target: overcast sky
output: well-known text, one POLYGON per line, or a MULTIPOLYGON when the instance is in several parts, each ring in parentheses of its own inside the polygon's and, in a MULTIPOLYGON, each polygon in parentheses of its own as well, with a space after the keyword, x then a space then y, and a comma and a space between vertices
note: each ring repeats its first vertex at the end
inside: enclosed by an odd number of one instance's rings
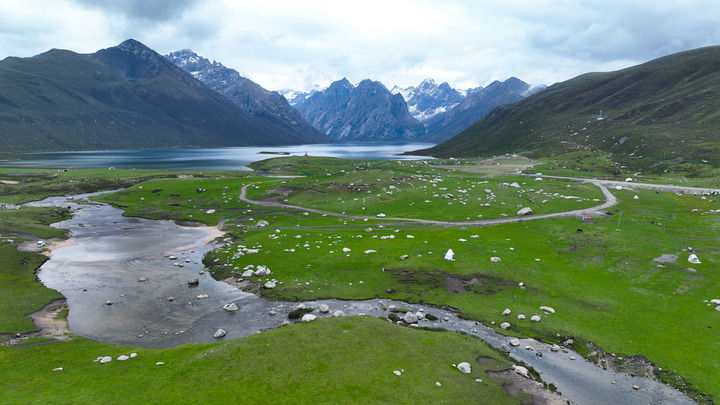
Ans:
POLYGON ((720 44, 720 0, 604 0, 515 0, 493 1, 372 0, 356 1, 265 0, 260 1, 200 0, 0 0, 0 59, 9 56, 31 56, 55 47, 86 53, 115 45, 128 38, 134 38, 163 54, 185 48, 235 69, 268 89, 308 89, 316 84, 324 87, 343 76, 355 83, 366 78, 382 81, 387 87, 416 85, 425 77, 448 82, 455 88, 469 88, 514 76, 533 84, 562 81, 586 72, 615 70, 668 54, 703 46, 720 44))

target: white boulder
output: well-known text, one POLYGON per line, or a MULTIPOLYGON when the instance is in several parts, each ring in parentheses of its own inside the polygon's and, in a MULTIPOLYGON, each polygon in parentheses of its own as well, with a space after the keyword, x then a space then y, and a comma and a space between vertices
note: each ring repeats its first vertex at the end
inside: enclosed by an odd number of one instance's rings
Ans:
POLYGON ((447 249, 449 250, 445 253, 444 258, 445 260, 454 261, 454 251, 451 249, 447 249))
POLYGON ((254 276, 254 271, 252 270, 247 270, 243 272, 241 276, 244 278, 246 278, 254 276))
POLYGON ((345 316, 344 312, 341 310, 336 310, 333 314, 332 316, 336 318, 345 316))
POLYGON ((543 311, 549 312, 554 314, 555 312, 554 308, 547 306, 540 306, 539 309, 543 311))
POLYGON ((502 260, 498 257, 491 257, 490 260, 491 262, 496 263, 501 261, 502 260))
POLYGON ((129 359, 130 357, 126 355, 121 355, 117 357, 117 360, 120 361, 124 361, 129 359))
POLYGON ((458 370, 465 374, 470 374, 471 372, 471 367, 469 363, 467 362, 461 362, 456 366, 458 370))
POLYGON ((507 322, 504 322, 500 324, 501 329, 506 330, 510 328, 511 324, 507 322))
POLYGON ((513 370, 518 374, 526 378, 529 378, 528 370, 526 367, 515 365, 513 365, 513 370))
POLYGON ((264 284, 263 283, 263 288, 268 289, 274 289, 276 287, 276 283, 272 281, 269 281, 264 284))
POLYGON ((228 312, 234 312, 239 310, 239 309, 235 303, 228 303, 230 304, 226 304, 221 308, 224 310, 228 312))
POLYGON ((539 322, 541 319, 542 318, 538 315, 534 315, 529 319, 534 322, 539 322))
POLYGON ((701 262, 695 253, 691 253, 688 258, 688 262, 695 264, 701 264, 701 262))
POLYGON ((533 213, 532 209, 528 207, 521 208, 523 209, 518 210, 516 214, 519 216, 532 215, 533 213))
POLYGON ((302 322, 310 322, 316 319, 318 317, 312 314, 304 314, 301 319, 302 322))
POLYGON ((318 311, 321 313, 328 313, 329 311, 329 306, 326 304, 323 304, 319 305, 318 311))
POLYGON ((502 315, 506 316, 507 315, 511 314, 511 310, 508 308, 506 308, 502 313, 502 315))
POLYGON ((220 338, 225 336, 226 335, 226 331, 224 329, 220 328, 219 328, 214 332, 213 337, 216 338, 220 338))
POLYGON ((108 363, 112 361, 112 357, 110 356, 104 356, 99 359, 99 363, 103 364, 108 363))
POLYGON ((409 324, 413 324, 418 322, 418 318, 417 315, 411 312, 408 312, 404 315, 403 320, 404 322, 409 324))

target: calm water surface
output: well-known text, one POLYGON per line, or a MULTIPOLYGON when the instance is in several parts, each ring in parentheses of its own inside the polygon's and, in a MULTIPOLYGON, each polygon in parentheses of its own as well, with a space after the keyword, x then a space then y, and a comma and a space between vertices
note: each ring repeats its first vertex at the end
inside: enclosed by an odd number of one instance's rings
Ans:
POLYGON ((359 159, 419 159, 428 157, 398 155, 405 152, 432 147, 435 144, 421 143, 412 143, 408 144, 316 144, 285 146, 263 146, 187 149, 116 150, 33 153, 6 155, 0 162, 0 167, 45 168, 66 168, 81 169, 114 167, 119 168, 186 170, 251 170, 244 166, 253 162, 287 154, 297 156, 304 155, 359 159))

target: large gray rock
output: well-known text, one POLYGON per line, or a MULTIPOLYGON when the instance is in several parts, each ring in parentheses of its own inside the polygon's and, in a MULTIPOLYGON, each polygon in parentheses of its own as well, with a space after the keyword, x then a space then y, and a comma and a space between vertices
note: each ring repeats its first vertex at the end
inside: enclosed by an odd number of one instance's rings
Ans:
POLYGON ((226 335, 226 331, 224 329, 220 328, 219 328, 214 332, 213 337, 216 338, 220 338, 225 336, 226 335))
POLYGON ((224 310, 228 312, 234 312, 239 310, 238 306, 234 303, 228 303, 230 304, 226 304, 221 308, 224 310))
POLYGON ((341 310, 336 310, 333 314, 332 316, 338 318, 336 317, 341 317, 345 316, 344 312, 341 310))
POLYGON ((501 329, 505 330, 510 328, 511 326, 511 324, 507 322, 503 322, 503 324, 502 322, 500 326, 501 328, 501 329))
POLYGON ((532 209, 528 207, 525 207, 516 212, 518 216, 532 215, 533 213, 532 209))
POLYGON ((304 314, 301 319, 302 322, 310 322, 316 319, 318 317, 312 314, 304 314))
POLYGON ((320 306, 319 304, 318 311, 321 313, 328 313, 329 311, 329 306, 326 304, 321 304, 320 306))

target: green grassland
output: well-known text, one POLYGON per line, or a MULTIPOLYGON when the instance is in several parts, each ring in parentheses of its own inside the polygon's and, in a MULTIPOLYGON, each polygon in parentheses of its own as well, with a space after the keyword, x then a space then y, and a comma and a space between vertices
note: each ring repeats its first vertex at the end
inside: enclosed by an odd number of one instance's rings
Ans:
MULTIPOLYGON (((280 283, 272 290, 259 290, 267 299, 302 300, 334 297, 344 299, 383 297, 457 309, 462 316, 492 325, 508 320, 513 326, 506 333, 552 341, 574 336, 581 353, 589 351, 580 342, 591 341, 606 351, 625 356, 641 354, 664 369, 686 378, 693 389, 720 399, 715 376, 720 374, 720 353, 713 349, 720 318, 707 299, 720 298, 720 217, 710 210, 720 210, 720 199, 641 190, 613 190, 620 203, 607 214, 586 223, 572 217, 483 227, 418 226, 379 218, 367 220, 305 214, 302 211, 263 208, 238 201, 239 190, 248 183, 256 183, 248 189, 249 198, 269 198, 340 213, 464 220, 514 214, 517 206, 536 202, 501 183, 517 181, 521 190, 539 189, 580 196, 591 206, 601 196, 594 188, 576 183, 538 181, 525 177, 464 172, 462 163, 451 167, 410 162, 302 161, 302 171, 315 175, 296 179, 271 179, 248 175, 150 179, 122 191, 97 198, 128 210, 126 214, 216 224, 223 221, 232 241, 205 257, 217 279, 240 275, 246 265, 267 265, 280 283), (411 209, 393 205, 423 206, 427 188, 448 187, 440 192, 457 194, 458 189, 468 189, 467 205, 433 197, 445 206, 411 209), (480 211, 473 203, 492 188, 496 201, 506 201, 507 212, 480 211), (433 187, 427 181, 413 180, 403 184, 399 179, 413 175, 443 179, 433 187), (542 322, 534 323, 516 319, 517 314, 542 314, 542 322), (687 262, 687 247, 691 245, 702 261, 702 265, 687 262), (675 262, 658 263, 652 260, 666 253, 679 256, 675 262), (455 250, 455 261, 443 260, 447 248, 455 250), (557 312, 549 315, 538 310, 541 305, 552 306, 557 312), (269 222, 268 227, 255 226, 261 219, 269 222), (513 313, 502 317, 502 309, 511 308, 513 313), (323 199, 309 189, 322 190, 323 199), (355 186, 370 187, 358 193, 355 186), (258 253, 247 253, 247 249, 258 249, 258 253)), ((228 343, 235 346, 281 342, 288 330, 299 335, 293 339, 318 342, 304 331, 321 334, 318 330, 299 325, 228 343)), ((198 378, 198 387, 207 376, 198 377, 189 370, 198 367, 198 354, 211 349, 194 345, 169 350, 184 366, 174 374, 198 378)), ((231 381, 272 372, 261 368, 263 361, 242 351, 244 372, 231 381)), ((49 345, 61 359, 75 358, 84 346, 100 345, 78 340, 65 344, 49 345)), ((337 341, 338 326, 345 321, 322 321, 331 342, 343 356, 356 356, 355 350, 342 350, 351 342, 337 341)), ((367 359, 378 362, 398 349, 385 348, 385 340, 367 339, 368 342, 383 342, 367 359)), ((547 209, 559 211, 584 205, 573 200, 551 199, 547 209)), ((286 343, 275 343, 273 355, 294 359, 292 364, 308 361, 287 353, 286 343)), ((266 377, 247 382, 253 388, 248 395, 265 395, 266 377)), ((375 321, 362 318, 352 333, 368 330, 377 334, 375 321)), ((271 158, 263 164, 294 172, 294 164, 271 158)), ((382 398, 355 396, 354 391, 332 393, 353 400, 384 401, 382 398)), ((46 346, 6 349, 4 357, 19 356, 20 350, 39 350, 46 346)), ((440 347, 458 337, 456 334, 434 334, 440 347)), ((143 351, 142 357, 151 356, 153 361, 162 361, 160 352, 143 351)), ((330 387, 346 377, 328 375, 330 387)), ((299 394, 302 402, 304 389, 296 386, 285 388, 299 394)), ((384 370, 367 378, 384 378, 384 370)), ((308 367, 308 382, 317 371, 308 367)), ((144 371, 130 377, 151 377, 144 371)), ((272 367, 273 372, 285 372, 283 367, 272 367)), ((103 353, 88 354, 90 361, 103 353)), ((88 361, 87 367, 101 367, 88 361)))
MULTIPOLYGON (((720 208, 720 203, 714 199, 666 193, 622 190, 614 192, 621 201, 608 216, 586 223, 570 218, 478 228, 419 227, 408 224, 378 226, 378 221, 365 221, 286 212, 254 211, 253 220, 229 228, 238 242, 210 254, 208 263, 218 258, 221 264, 212 268, 218 278, 241 273, 244 266, 264 264, 273 270, 271 277, 283 282, 275 289, 261 291, 267 298, 297 300, 334 297, 350 299, 384 297, 457 308, 466 318, 498 323, 506 319, 499 314, 506 306, 513 309, 511 333, 555 341, 558 335, 573 336, 594 342, 605 350, 625 355, 642 354, 666 369, 682 374, 701 391, 717 396, 711 374, 720 372, 720 360, 708 348, 712 346, 714 329, 720 327, 716 312, 704 302, 718 294, 714 286, 720 281, 714 271, 720 258, 713 247, 720 239, 720 225, 716 215, 706 212, 720 208), (543 321, 536 324, 514 318, 516 313, 536 314, 540 305, 553 306, 559 314, 543 316, 543 321), (689 264, 685 249, 691 245, 704 261, 701 265, 689 264), (654 263, 653 259, 663 254, 678 255, 675 263, 654 263), (464 291, 455 291, 447 287, 453 279, 461 279, 464 291), (451 247, 457 255, 454 262, 443 260, 442 255, 451 247), (258 254, 237 255, 243 247, 260 249, 258 254), (262 218, 271 224, 261 229, 252 225, 262 218), (497 255, 502 261, 494 264, 488 259, 497 255), (694 347, 692 354, 677 347, 694 347)), ((334 186, 324 192, 336 200, 317 201, 314 207, 340 212, 355 213, 340 201, 353 201, 349 183, 362 184, 358 179, 381 178, 380 189, 394 183, 402 190, 394 172, 369 169, 358 172, 346 170, 308 178, 282 180, 250 187, 250 198, 267 197, 267 191, 280 187, 299 190, 287 198, 290 204, 306 205, 314 194, 302 192, 308 183, 334 186)), ((481 178, 463 174, 468 179, 446 179, 439 185, 456 181, 502 183, 513 177, 481 178)), ((382 200, 366 200, 364 213, 374 214, 382 200)), ((457 212, 454 218, 463 219, 468 215, 457 212)), ((439 171, 433 175, 458 175, 439 171)))
POLYGON ((306 324, 298 324, 224 343, 186 345, 164 350, 137 349, 106 345, 82 339, 46 345, 0 349, 0 372, 3 382, 3 392, 0 403, 59 403, 90 404, 153 403, 160 404, 202 402, 213 399, 220 402, 270 404, 389 403, 409 404, 422 403, 476 403, 513 404, 528 403, 529 398, 523 394, 516 398, 508 396, 501 386, 504 380, 490 377, 484 372, 506 369, 511 365, 500 354, 474 338, 456 333, 424 331, 401 327, 370 317, 350 317, 338 319, 325 319, 306 324), (103 364, 93 362, 97 357, 126 355, 137 352, 137 358, 103 364), (451 366, 463 361, 472 363, 472 373, 467 376, 451 366), (394 376, 393 370, 405 370, 401 376, 394 376), (62 366, 62 371, 51 371, 62 366))

